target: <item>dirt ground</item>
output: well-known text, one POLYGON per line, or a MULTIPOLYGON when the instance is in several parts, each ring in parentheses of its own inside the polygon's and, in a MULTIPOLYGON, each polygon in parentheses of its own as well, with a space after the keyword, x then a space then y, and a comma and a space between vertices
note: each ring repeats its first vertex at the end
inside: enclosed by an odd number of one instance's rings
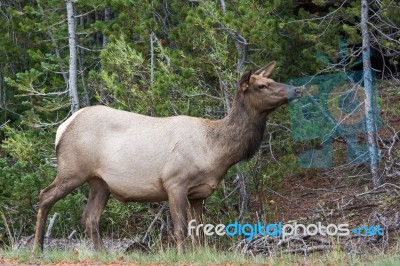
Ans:
POLYGON ((96 266, 100 265, 113 266, 120 266, 130 265, 135 266, 138 264, 133 264, 125 262, 115 262, 104 264, 99 262, 91 261, 81 261, 76 263, 68 261, 63 261, 55 263, 27 263, 28 264, 17 262, 19 261, 8 259, 0 259, 0 265, 9 266, 15 266, 19 265, 24 266, 40 266, 44 265, 61 266, 96 266))
MULTIPOLYGON (((3 266, 104 266, 137 266, 141 265, 130 262, 126 262, 122 260, 114 262, 104 263, 99 262, 95 261, 82 261, 76 262, 66 261, 62 261, 54 263, 42 263, 44 262, 36 263, 21 263, 16 260, 4 259, 0 259, 0 265, 3 266)), ((229 266, 244 265, 242 264, 233 264, 229 263, 223 264, 211 264, 210 262, 209 266, 229 266)), ((156 263, 152 264, 145 264, 151 266, 166 266, 171 264, 161 264, 156 263)), ((182 266, 196 266, 199 264, 176 264, 182 266)), ((266 266, 271 266, 268 264, 260 264, 266 266)), ((245 264, 248 266, 253 266, 250 264, 245 264)))

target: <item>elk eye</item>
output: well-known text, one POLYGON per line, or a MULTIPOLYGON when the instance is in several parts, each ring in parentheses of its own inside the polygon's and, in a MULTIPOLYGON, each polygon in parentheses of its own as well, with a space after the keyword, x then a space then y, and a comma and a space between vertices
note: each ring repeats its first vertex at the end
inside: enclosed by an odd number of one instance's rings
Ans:
POLYGON ((268 86, 264 84, 260 84, 259 87, 259 89, 266 89, 267 87, 268 86))

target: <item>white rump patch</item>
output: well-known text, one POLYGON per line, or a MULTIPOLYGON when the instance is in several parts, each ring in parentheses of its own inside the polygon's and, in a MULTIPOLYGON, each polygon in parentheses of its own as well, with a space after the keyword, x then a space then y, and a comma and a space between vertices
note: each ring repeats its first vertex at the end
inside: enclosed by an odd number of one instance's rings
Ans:
POLYGON ((79 113, 85 109, 87 108, 82 108, 84 109, 81 109, 76 112, 64 122, 58 127, 56 134, 55 146, 57 147, 58 144, 61 139, 62 136, 65 131, 70 124, 76 117, 79 113))

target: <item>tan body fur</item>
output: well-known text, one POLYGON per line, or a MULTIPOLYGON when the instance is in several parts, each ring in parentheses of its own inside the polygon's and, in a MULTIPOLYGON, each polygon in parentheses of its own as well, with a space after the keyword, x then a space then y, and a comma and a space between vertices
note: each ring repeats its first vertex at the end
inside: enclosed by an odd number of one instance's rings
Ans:
MULTIPOLYGON (((223 119, 214 121, 198 118, 183 116, 156 118, 118 110, 102 106, 87 107, 77 112, 59 127, 56 138, 58 169, 57 177, 52 184, 41 192, 34 246, 34 251, 43 247, 45 221, 52 205, 57 201, 85 182, 89 183, 90 190, 88 202, 83 215, 83 220, 97 250, 103 247, 98 226, 99 220, 110 194, 122 201, 138 201, 147 202, 168 200, 178 247, 181 251, 186 230, 187 216, 195 218, 197 222, 201 222, 204 199, 210 196, 221 181, 230 167, 241 160, 250 158, 259 148, 265 127, 265 120, 267 115, 281 105, 287 103, 288 95, 293 88, 267 78, 275 66, 274 62, 252 74, 248 73, 241 78, 233 106, 229 114, 223 119)), ((195 241, 200 240, 194 236, 195 241)))
POLYGON ((113 195, 121 201, 161 201, 168 200, 167 191, 178 182, 187 192, 189 197, 208 197, 225 174, 227 166, 215 170, 215 161, 224 161, 215 150, 212 142, 207 140, 207 134, 213 126, 218 124, 203 119, 181 116, 162 118, 155 118, 118 110, 102 106, 84 108, 71 123, 66 131, 59 134, 73 135, 74 138, 61 138, 58 157, 60 170, 71 168, 71 164, 87 177, 101 177, 105 182, 113 195), (91 131, 81 131, 89 127, 91 131))

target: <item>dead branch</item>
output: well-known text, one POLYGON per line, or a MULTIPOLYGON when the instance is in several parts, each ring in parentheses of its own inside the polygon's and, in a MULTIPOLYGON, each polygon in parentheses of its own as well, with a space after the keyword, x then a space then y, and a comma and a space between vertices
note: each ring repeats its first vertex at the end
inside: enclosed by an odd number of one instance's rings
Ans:
POLYGON ((142 239, 141 243, 145 243, 155 223, 158 219, 160 215, 161 215, 166 205, 166 203, 163 203, 162 207, 160 209, 153 220, 152 221, 149 226, 145 234, 142 239))
POLYGON ((13 247, 14 247, 15 241, 13 234, 12 234, 6 218, 3 212, 0 212, 2 220, 3 220, 4 225, 6 229, 6 231, 10 240, 9 239, 10 243, 10 246, 13 247))
POLYGON ((70 239, 71 239, 76 232, 76 230, 73 230, 67 238, 70 239))
POLYGON ((48 238, 51 236, 52 229, 56 220, 59 215, 58 211, 57 213, 56 211, 50 220, 49 225, 46 232, 45 237, 48 238))
POLYGON ((332 250, 335 246, 336 245, 319 245, 315 246, 307 247, 303 248, 289 249, 283 252, 286 253, 303 253, 306 255, 313 252, 322 251, 328 251, 332 250))
POLYGON ((239 186, 240 203, 238 220, 241 220, 248 210, 250 199, 250 184, 249 177, 246 175, 242 173, 237 173, 238 178, 239 186))
POLYGON ((377 194, 385 192, 385 190, 382 190, 383 188, 387 186, 391 186, 397 189, 400 189, 400 187, 394 184, 390 183, 385 183, 381 185, 368 191, 361 193, 360 193, 356 195, 345 204, 342 207, 342 209, 344 209, 355 200, 362 196, 364 196, 368 194, 377 194))

